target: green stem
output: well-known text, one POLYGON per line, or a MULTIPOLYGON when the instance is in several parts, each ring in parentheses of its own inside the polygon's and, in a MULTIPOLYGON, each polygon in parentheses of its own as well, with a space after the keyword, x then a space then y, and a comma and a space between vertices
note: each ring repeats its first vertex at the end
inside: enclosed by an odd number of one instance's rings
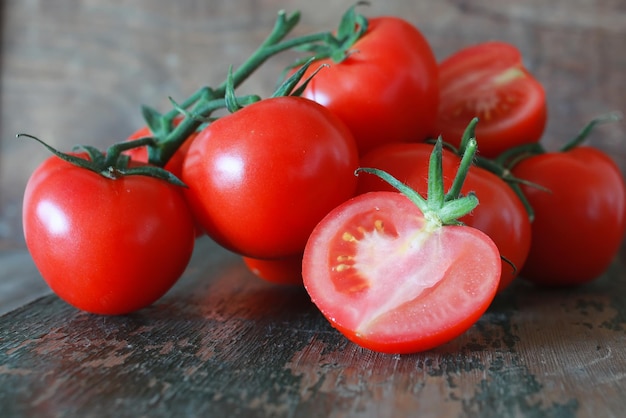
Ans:
MULTIPOLYGON (((178 107, 171 110, 162 116, 161 123, 157 124, 162 130, 158 132, 153 132, 157 143, 149 147, 148 153, 150 163, 159 166, 164 166, 187 138, 203 123, 202 118, 207 118, 218 109, 227 107, 231 109, 236 109, 239 102, 233 102, 230 94, 264 63, 270 58, 282 52, 306 45, 325 44, 335 44, 336 40, 331 32, 323 32, 301 36, 293 39, 284 40, 299 22, 300 14, 297 12, 288 17, 284 11, 280 11, 272 31, 260 45, 239 68, 229 73, 225 81, 214 89, 204 87, 196 92, 178 107), (170 127, 175 117, 181 114, 180 108, 186 109, 194 105, 192 113, 195 117, 183 113, 183 119, 179 125, 174 128, 170 127), (228 94, 228 101, 223 100, 228 94)), ((344 16, 342 24, 346 24, 347 19, 362 22, 365 18, 354 13, 353 7, 344 16)), ((356 31, 360 37, 363 27, 356 31)), ((241 103, 250 102, 244 98, 241 103)), ((150 111, 153 119, 155 111, 150 111)))
POLYGON ((612 112, 595 118, 590 121, 571 141, 561 148, 560 152, 566 152, 572 149, 577 147, 583 143, 594 128, 599 124, 618 121, 622 119, 623 115, 618 112, 612 112))
MULTIPOLYGON (((472 211, 478 204, 478 199, 475 194, 470 193, 466 196, 458 195, 452 199, 454 192, 448 193, 450 199, 445 201, 443 191, 442 152, 442 141, 440 137, 433 149, 429 163, 428 186, 428 195, 426 199, 414 190, 388 173, 380 169, 363 167, 356 169, 355 175, 363 172, 376 175, 402 193, 420 209, 429 225, 435 228, 445 225, 457 225, 461 224, 458 219, 472 211)), ((476 147, 475 140, 471 139, 468 143, 467 157, 462 159, 462 163, 456 173, 454 182, 462 184, 471 166, 471 162, 476 147)))
POLYGON ((464 142, 464 151, 459 168, 451 186, 451 187, 445 197, 446 201, 457 199, 461 194, 461 190, 470 169, 474 162, 474 159, 477 148, 476 139, 470 138, 464 142))

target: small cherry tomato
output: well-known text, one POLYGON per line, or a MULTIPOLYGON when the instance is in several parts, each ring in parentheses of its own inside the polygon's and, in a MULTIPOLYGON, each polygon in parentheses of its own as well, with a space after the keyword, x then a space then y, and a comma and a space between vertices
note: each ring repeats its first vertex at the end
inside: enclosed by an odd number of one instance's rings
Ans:
MULTIPOLYGON (((495 244, 486 234, 475 228, 459 225, 457 219, 472 210, 478 202, 474 195, 461 196, 454 194, 448 198, 444 195, 441 156, 441 144, 439 140, 429 163, 429 195, 427 199, 386 172, 371 168, 358 169, 375 173, 401 192, 378 191, 362 194, 340 205, 328 214, 315 228, 305 248, 303 260, 303 283, 312 300, 331 324, 352 341, 371 350, 389 353, 409 353, 427 350, 452 340, 470 328, 486 310, 495 296, 500 278, 500 254, 495 244)), ((464 178, 474 154, 473 150, 461 163, 455 181, 464 178)))
POLYGON ((405 196, 396 192, 371 192, 359 196, 341 205, 330 213, 314 230, 305 250, 303 262, 303 274, 304 284, 313 301, 333 326, 355 343, 375 351, 394 353, 408 353, 428 350, 449 341, 466 331, 484 312, 491 303, 499 283, 500 269, 499 253, 494 243, 482 231, 466 226, 447 226, 436 228, 430 226, 418 208, 405 196))

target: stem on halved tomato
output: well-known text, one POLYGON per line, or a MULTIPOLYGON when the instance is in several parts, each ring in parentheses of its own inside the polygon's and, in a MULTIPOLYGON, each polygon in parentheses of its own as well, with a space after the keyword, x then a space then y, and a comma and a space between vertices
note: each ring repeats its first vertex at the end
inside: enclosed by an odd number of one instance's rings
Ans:
POLYGON ((478 199, 472 191, 466 195, 460 195, 461 188, 473 161, 477 146, 474 138, 468 140, 462 159, 453 181, 453 185, 447 193, 444 192, 444 183, 442 165, 442 159, 443 143, 440 137, 436 142, 429 160, 428 189, 426 198, 385 171, 375 168, 361 167, 356 170, 357 175, 362 172, 376 175, 388 183, 412 201, 421 211, 429 224, 435 227, 447 225, 458 225, 462 224, 458 219, 472 211, 479 204, 478 199))

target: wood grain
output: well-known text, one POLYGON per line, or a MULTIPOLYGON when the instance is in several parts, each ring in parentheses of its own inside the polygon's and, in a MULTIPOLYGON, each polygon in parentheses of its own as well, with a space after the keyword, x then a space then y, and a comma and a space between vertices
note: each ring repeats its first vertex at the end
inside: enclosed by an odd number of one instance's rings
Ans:
POLYGON ((95 316, 74 310, 52 295, 0 317, 0 406, 7 416, 107 416, 115 412, 146 416, 323 417, 574 417, 620 417, 624 407, 626 296, 625 250, 604 277, 590 285, 566 291, 539 290, 520 282, 499 296, 481 320, 463 336, 435 350, 412 355, 386 355, 362 349, 344 339, 317 311, 301 288, 270 285, 251 275, 237 257, 202 239, 190 268, 171 292, 154 306, 124 317, 95 316))

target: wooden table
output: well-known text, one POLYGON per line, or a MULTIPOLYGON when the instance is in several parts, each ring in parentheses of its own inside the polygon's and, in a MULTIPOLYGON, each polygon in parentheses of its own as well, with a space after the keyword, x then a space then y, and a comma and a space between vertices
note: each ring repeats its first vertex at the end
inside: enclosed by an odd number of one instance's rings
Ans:
MULTIPOLYGON (((333 2, 327 6, 303 0, 277 2, 193 1, 57 1, 53 2, 10 0, 3 3, 0 182, 0 284, 5 295, 0 302, 0 417, 80 416, 357 417, 622 417, 626 406, 626 244, 603 277, 588 285, 570 290, 540 290, 520 280, 497 298, 482 319, 463 336, 437 349, 414 355, 383 355, 350 344, 325 321, 301 288, 270 285, 251 275, 238 257, 200 238, 191 263, 180 282, 159 302, 132 315, 117 317, 96 316, 75 310, 47 291, 24 247, 19 217, 21 193, 30 172, 47 154, 37 146, 12 139, 16 132, 28 131, 63 149, 77 143, 102 145, 123 137, 142 124, 138 104, 166 107, 166 96, 184 97, 201 85, 222 82, 226 64, 241 62, 269 31, 279 7, 302 11, 301 33, 331 29, 351 1, 333 2)), ((612 110, 626 110, 626 15, 620 2, 580 1, 449 1, 416 2, 405 0, 390 4, 379 2, 366 9, 368 15, 396 13, 419 25, 441 58, 462 46, 491 38, 515 42, 548 92, 550 119, 545 139, 547 146, 561 144, 594 116, 612 110)), ((620 123, 600 127, 590 143, 611 153, 626 173, 625 127, 620 123)), ((249 91, 268 93, 286 59, 271 62, 249 83, 249 91)))

